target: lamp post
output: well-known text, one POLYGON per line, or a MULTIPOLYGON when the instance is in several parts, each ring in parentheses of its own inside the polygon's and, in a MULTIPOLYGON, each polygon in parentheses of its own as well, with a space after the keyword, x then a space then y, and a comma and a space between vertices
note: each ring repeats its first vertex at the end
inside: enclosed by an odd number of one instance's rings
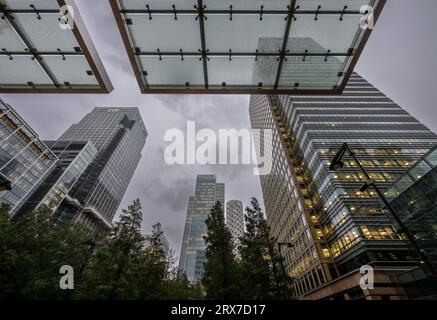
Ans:
POLYGON ((416 240, 408 228, 403 222, 400 218, 395 212, 383 194, 371 178, 369 174, 359 161, 356 155, 350 148, 347 143, 344 143, 335 156, 330 165, 330 170, 334 170, 341 169, 344 165, 342 159, 346 152, 352 157, 366 177, 366 181, 360 189, 361 193, 362 192, 366 191, 369 187, 373 187, 377 194, 396 221, 400 228, 399 232, 404 233, 413 246, 420 256, 422 260, 427 266, 435 276, 437 273, 434 266, 417 243, 416 240))

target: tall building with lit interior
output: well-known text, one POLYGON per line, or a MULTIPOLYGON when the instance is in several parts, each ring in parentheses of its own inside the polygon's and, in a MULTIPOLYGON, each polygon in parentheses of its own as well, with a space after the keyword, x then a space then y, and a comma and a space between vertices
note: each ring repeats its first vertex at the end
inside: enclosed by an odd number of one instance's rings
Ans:
POLYGON ((226 204, 226 223, 228 228, 231 233, 234 246, 237 248, 240 246, 240 239, 244 234, 244 224, 243 203, 239 200, 229 200, 226 204))
POLYGON ((113 219, 126 190, 141 158, 141 153, 146 142, 148 134, 138 109, 134 107, 124 108, 112 107, 108 108, 96 108, 85 116, 81 121, 72 125, 57 141, 90 141, 97 152, 92 162, 86 169, 68 193, 59 208, 59 215, 63 217, 69 217, 85 224, 94 229, 98 226, 111 227, 113 219))
POLYGON ((273 134, 272 144, 260 145, 262 153, 272 154, 272 169, 269 175, 260 176, 268 223, 277 241, 291 243, 293 246, 283 246, 281 254, 285 257, 285 268, 295 279, 295 291, 297 296, 308 299, 377 299, 384 298, 397 299, 403 295, 397 290, 391 276, 394 270, 407 270, 412 267, 417 259, 407 242, 403 240, 392 223, 372 187, 365 191, 359 190, 366 179, 354 161, 346 156, 344 168, 336 172, 329 170, 330 162, 343 143, 347 142, 370 173, 372 179, 382 190, 386 189, 421 157, 437 143, 437 136, 412 116, 357 74, 353 74, 342 96, 324 96, 252 95, 250 103, 250 117, 253 129, 271 129, 273 134), (374 291, 363 291, 359 286, 359 267, 370 264, 378 274, 374 291))
POLYGON ((47 146, 44 142, 39 139, 38 135, 20 116, 11 106, 0 100, 0 180, 1 184, 0 191, 0 202, 9 206, 11 216, 14 216, 44 179, 54 167, 57 161, 57 157, 47 146))
MULTIPOLYGON (((391 206, 395 211, 403 222, 412 232, 418 245, 433 265, 435 270, 437 270, 437 200, 436 196, 437 192, 437 144, 407 171, 393 183, 391 187, 385 191, 385 195, 391 206)), ((408 298, 413 299, 430 299, 435 300, 437 297, 437 278, 425 273, 422 267, 401 274, 397 276, 408 298)))
POLYGON ((222 209, 225 201, 225 187, 223 183, 217 183, 215 175, 198 175, 197 177, 194 195, 189 198, 188 207, 184 231, 181 251, 179 263, 179 269, 184 272, 191 283, 200 283, 204 270, 206 244, 203 237, 208 233, 205 222, 213 206, 217 201, 221 203, 222 209))

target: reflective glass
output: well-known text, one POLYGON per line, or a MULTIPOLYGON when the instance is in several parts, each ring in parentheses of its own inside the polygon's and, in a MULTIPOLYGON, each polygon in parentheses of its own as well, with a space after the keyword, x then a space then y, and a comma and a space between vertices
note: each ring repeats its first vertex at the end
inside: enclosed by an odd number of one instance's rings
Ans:
POLYGON ((53 84, 35 60, 33 60, 28 56, 15 56, 12 61, 6 56, 0 56, 0 74, 8 76, 0 76, 0 86, 5 85, 20 86, 27 83, 31 81, 36 85, 49 85, 53 84))
POLYGON ((145 71, 147 72, 147 80, 151 86, 156 85, 185 86, 185 82, 189 82, 191 86, 202 86, 204 83, 202 63, 198 57, 185 57, 183 61, 178 57, 164 57, 161 61, 156 57, 141 57, 141 61, 145 71))
POLYGON ((187 81, 214 88, 225 82, 227 86, 242 87, 247 86, 254 90, 258 89, 258 84, 262 83, 261 89, 270 89, 275 88, 297 92, 302 88, 306 90, 324 90, 334 93, 343 83, 347 69, 364 32, 360 27, 360 21, 363 15, 361 8, 365 5, 374 4, 374 0, 297 0, 293 18, 289 19, 289 0, 203 0, 203 11, 197 10, 198 0, 168 1, 111 0, 121 11, 118 17, 125 27, 120 30, 130 39, 131 46, 127 47, 131 55, 140 57, 134 68, 138 68, 139 74, 145 74, 144 84, 145 88, 164 89, 187 81), (184 71, 188 63, 177 62, 176 56, 185 56, 188 60, 207 56, 207 63, 198 70, 198 65, 193 65, 195 69, 184 71), (207 74, 206 84, 202 74, 207 74), (179 73, 187 72, 186 76, 179 73))
POLYGON ((64 30, 59 27, 59 15, 55 14, 40 14, 41 19, 37 19, 37 16, 32 14, 15 14, 15 19, 25 33, 28 39, 32 42, 34 49, 41 51, 56 51, 59 49, 63 51, 74 51, 74 47, 79 46, 71 30, 68 29, 64 30))
POLYGON ((86 73, 92 69, 90 67, 84 56, 67 56, 64 61, 60 56, 43 56, 44 60, 52 71, 55 76, 60 83, 68 82, 72 85, 99 85, 94 75, 89 75, 86 73))
POLYGON ((56 0, 3 0, 2 2, 6 4, 9 9, 29 9, 30 5, 34 5, 37 9, 59 9, 59 6, 56 0))
POLYGON ((21 89, 27 91, 35 88, 42 89, 35 92, 42 92, 48 88, 52 93, 54 89, 67 89, 66 82, 71 85, 68 89, 83 89, 85 93, 87 89, 100 90, 108 92, 111 90, 111 85, 88 36, 84 31, 84 27, 80 18, 79 12, 75 10, 76 23, 73 30, 60 25, 61 14, 60 9, 60 3, 56 0, 40 0, 36 1, 20 0, 7 0, 2 2, 6 5, 7 14, 2 14, 0 21, 0 84, 6 92, 20 92, 21 89), (98 83, 96 75, 98 71, 102 80, 102 86, 98 83), (93 62, 93 68, 88 64, 93 62))

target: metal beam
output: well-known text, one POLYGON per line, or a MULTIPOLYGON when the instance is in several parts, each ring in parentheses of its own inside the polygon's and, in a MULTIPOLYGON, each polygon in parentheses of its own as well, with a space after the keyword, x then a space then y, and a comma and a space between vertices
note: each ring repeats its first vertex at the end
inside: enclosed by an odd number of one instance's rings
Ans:
MULTIPOLYGON (((208 57, 218 56, 235 57, 233 56, 248 57, 274 56, 281 56, 281 52, 235 52, 206 52, 208 57)), ((197 57, 202 56, 202 52, 189 51, 191 52, 171 51, 153 51, 149 52, 136 52, 135 55, 140 56, 185 56, 192 56, 197 57)), ((288 52, 283 55, 287 57, 296 56, 305 56, 309 57, 313 56, 318 57, 345 57, 352 56, 352 53, 348 52, 344 53, 335 53, 330 52, 324 53, 292 53, 288 52)))
POLYGON ((279 63, 274 87, 275 89, 278 87, 282 70, 283 64, 285 59, 285 55, 287 50, 288 40, 291 28, 292 22, 293 21, 296 8, 296 0, 290 0, 290 3, 288 9, 287 21, 285 29, 283 41, 282 48, 280 52, 279 63))
POLYGON ((43 60, 43 58, 36 52, 32 43, 26 36, 24 32, 21 29, 19 25, 14 21, 14 17, 7 13, 8 12, 3 11, 5 18, 11 26, 14 31, 21 40, 29 50, 28 54, 32 55, 35 59, 35 60, 56 88, 61 85, 57 82, 56 78, 43 60))
POLYGON ((207 55, 206 40, 205 32, 204 19, 206 19, 204 15, 204 11, 205 7, 204 8, 203 0, 198 0, 197 11, 198 15, 196 19, 198 19, 199 23, 200 30, 201 44, 201 51, 203 66, 204 80, 205 88, 208 89, 209 85, 208 77, 208 73, 207 60, 209 59, 207 55))
MULTIPOLYGON (((229 15, 229 17, 232 12, 232 15, 274 15, 286 15, 290 12, 287 10, 238 10, 233 9, 223 10, 208 10, 206 9, 203 11, 205 15, 229 15)), ((316 15, 314 14, 323 15, 363 15, 360 11, 352 10, 295 10, 295 15, 316 15)), ((121 9, 120 12, 124 14, 137 15, 152 15, 152 19, 154 14, 157 15, 168 15, 175 16, 175 11, 171 9, 168 10, 164 9, 146 10, 148 9, 121 9)), ((176 10, 176 15, 194 15, 198 14, 198 10, 176 10)))
POLYGON ((37 55, 54 56, 61 56, 59 57, 66 56, 84 56, 84 54, 82 53, 72 51, 64 52, 61 53, 57 51, 40 51, 34 50, 32 53, 28 51, 0 51, 0 55, 4 56, 5 55, 10 56, 8 55, 15 56, 33 56, 37 55))

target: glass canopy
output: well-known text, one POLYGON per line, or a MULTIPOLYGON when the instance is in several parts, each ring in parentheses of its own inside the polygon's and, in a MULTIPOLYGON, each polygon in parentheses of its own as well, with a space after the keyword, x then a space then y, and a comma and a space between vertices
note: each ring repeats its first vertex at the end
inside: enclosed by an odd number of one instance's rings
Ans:
POLYGON ((112 86, 81 19, 73 0, 0 0, 0 93, 65 93, 70 92, 93 93, 107 93, 112 90, 112 86), (74 17, 74 23, 68 24, 67 16, 74 17))
POLYGON ((376 21, 386 0, 171 0, 110 0, 116 19, 142 92, 147 93, 278 93, 301 94, 341 94, 371 32, 371 28, 362 28, 359 23, 376 21))

